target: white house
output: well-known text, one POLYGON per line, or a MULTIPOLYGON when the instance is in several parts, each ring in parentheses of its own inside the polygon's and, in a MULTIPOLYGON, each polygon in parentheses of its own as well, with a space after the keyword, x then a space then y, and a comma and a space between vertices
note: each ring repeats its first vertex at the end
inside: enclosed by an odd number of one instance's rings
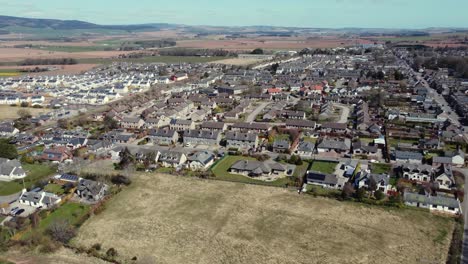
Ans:
POLYGON ((49 208, 61 202, 61 198, 58 196, 54 194, 45 192, 44 191, 36 192, 32 191, 28 192, 24 188, 20 197, 18 201, 22 204, 30 206, 37 208, 41 207, 44 208, 49 208))
POLYGON ((0 158, 0 181, 12 181, 17 179, 21 179, 26 177, 26 174, 22 167, 20 162, 17 160, 11 160, 3 158, 0 158))

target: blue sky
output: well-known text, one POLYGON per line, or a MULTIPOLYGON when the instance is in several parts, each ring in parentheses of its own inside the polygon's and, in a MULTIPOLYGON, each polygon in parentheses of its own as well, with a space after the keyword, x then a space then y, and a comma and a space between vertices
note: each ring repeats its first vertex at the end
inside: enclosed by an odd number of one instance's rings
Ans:
POLYGON ((231 26, 264 25, 310 27, 351 27, 410 28, 441 27, 468 27, 468 0, 288 0, 175 0, 169 1, 151 0, 0 0, 0 14, 5 15, 41 18, 75 19, 104 24, 133 24, 158 22, 197 25, 216 25, 231 26))

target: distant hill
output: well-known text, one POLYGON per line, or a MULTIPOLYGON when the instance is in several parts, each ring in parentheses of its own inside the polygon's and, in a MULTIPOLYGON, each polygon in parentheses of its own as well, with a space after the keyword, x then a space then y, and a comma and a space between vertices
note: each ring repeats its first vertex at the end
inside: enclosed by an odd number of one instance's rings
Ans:
POLYGON ((0 16, 0 29, 10 28, 6 31, 14 32, 10 29, 16 27, 38 29, 70 30, 85 29, 96 29, 119 30, 133 30, 154 29, 161 28, 162 26, 168 24, 158 24, 136 25, 100 25, 82 21, 76 20, 69 20, 47 19, 24 18, 8 16, 0 16))

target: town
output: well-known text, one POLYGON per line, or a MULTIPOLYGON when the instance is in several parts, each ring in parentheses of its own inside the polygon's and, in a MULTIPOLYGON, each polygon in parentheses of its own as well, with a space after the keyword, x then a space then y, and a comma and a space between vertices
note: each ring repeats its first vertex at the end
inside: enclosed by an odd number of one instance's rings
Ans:
MULTIPOLYGON (((133 174, 166 174, 282 188, 303 195, 319 196, 379 206, 424 208, 433 213, 456 217, 462 214, 468 133, 468 81, 447 68, 425 60, 420 54, 424 52, 409 46, 394 46, 382 44, 367 44, 343 48, 323 49, 305 49, 299 52, 280 52, 262 57, 262 61, 248 66, 236 66, 215 63, 142 63, 116 62, 98 67, 79 75, 41 76, 26 76, 7 78, 0 80, 0 103, 6 108, 17 109, 19 118, 2 122, 0 128, 2 139, 0 167, 0 217, 2 226, 15 230, 14 240, 31 234, 26 225, 37 225, 36 215, 55 217, 74 206, 84 212, 73 221, 83 221, 87 207, 94 212, 124 186, 130 184, 133 174)), ((464 56, 459 49, 431 49, 433 56, 464 56)))

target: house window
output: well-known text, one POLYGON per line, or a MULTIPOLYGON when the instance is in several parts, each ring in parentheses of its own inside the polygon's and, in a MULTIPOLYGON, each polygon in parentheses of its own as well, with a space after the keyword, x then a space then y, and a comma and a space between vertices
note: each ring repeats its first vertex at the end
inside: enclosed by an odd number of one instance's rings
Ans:
POLYGON ((437 205, 432 205, 432 208, 437 208, 437 205))
POLYGON ((449 207, 448 210, 453 211, 456 209, 452 207, 449 207))

